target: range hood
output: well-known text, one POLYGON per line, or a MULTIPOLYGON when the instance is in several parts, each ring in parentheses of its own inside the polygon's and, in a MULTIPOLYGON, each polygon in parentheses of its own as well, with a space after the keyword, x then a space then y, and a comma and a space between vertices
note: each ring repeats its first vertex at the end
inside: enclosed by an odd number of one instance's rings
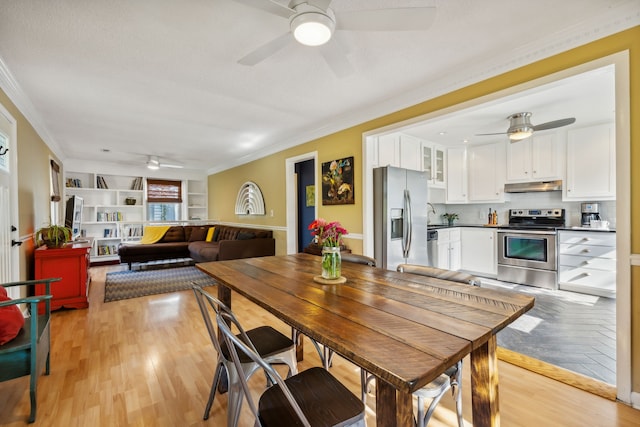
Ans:
POLYGON ((555 180, 553 181, 548 181, 530 182, 520 183, 506 184, 504 189, 505 193, 514 193, 537 192, 562 191, 562 180, 555 180))

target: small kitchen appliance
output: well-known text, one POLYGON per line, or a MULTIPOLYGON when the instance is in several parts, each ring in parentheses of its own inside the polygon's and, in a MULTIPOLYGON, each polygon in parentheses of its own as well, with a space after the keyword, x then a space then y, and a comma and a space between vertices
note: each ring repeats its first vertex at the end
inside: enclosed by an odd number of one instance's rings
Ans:
POLYGON ((592 220, 601 220, 599 213, 599 203, 587 202, 589 203, 581 203, 581 225, 584 227, 589 227, 592 220))

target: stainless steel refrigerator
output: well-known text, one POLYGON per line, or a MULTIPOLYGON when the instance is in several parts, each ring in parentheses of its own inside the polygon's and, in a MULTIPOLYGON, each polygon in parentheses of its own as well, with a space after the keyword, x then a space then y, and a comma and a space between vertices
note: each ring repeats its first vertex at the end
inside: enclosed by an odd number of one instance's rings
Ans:
POLYGON ((422 172, 387 166, 373 169, 374 195, 374 254, 378 267, 395 270, 398 264, 406 263, 428 265, 427 240, 427 202, 428 186, 426 174, 422 172))

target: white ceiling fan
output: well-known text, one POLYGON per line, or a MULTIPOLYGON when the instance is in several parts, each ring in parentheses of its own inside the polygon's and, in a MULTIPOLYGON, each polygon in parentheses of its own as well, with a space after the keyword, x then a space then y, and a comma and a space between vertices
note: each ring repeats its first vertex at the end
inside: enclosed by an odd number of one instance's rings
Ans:
POLYGON ((287 7, 272 0, 234 0, 250 7, 256 8, 289 20, 290 31, 268 42, 241 58, 238 63, 249 66, 255 65, 279 51, 293 40, 308 46, 321 46, 319 50, 327 63, 339 78, 351 73, 353 69, 346 56, 335 43, 323 47, 329 41, 336 30, 366 31, 406 31, 425 30, 429 28, 435 16, 436 7, 400 7, 366 10, 347 11, 336 13, 329 7, 333 0, 291 0, 287 7))
POLYGON ((177 168, 179 169, 184 167, 183 165, 173 164, 166 163, 162 162, 158 156, 153 156, 149 155, 146 164, 148 169, 155 170, 157 170, 161 168, 177 168))
POLYGON ((562 127, 572 124, 577 120, 574 118, 568 118, 551 121, 537 125, 533 125, 530 120, 532 113, 528 112, 522 112, 513 114, 506 118, 510 120, 510 126, 506 132, 497 133, 477 134, 477 136, 498 135, 507 134, 512 143, 529 137, 536 131, 552 129, 562 127))

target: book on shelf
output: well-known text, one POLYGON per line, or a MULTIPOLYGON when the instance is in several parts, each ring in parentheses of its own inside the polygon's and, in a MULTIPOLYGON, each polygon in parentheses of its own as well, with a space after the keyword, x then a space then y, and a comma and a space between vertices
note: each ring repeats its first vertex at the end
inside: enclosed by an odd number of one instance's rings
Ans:
POLYGON ((83 188, 81 180, 76 178, 67 178, 66 181, 66 187, 69 188, 83 188))
POLYGON ((97 212, 97 216, 96 219, 98 222, 119 222, 123 220, 123 216, 122 212, 118 211, 114 212, 97 212))
POLYGON ((97 255, 101 256, 112 255, 117 255, 118 251, 116 245, 99 245, 97 248, 97 255))
POLYGON ((133 181, 132 183, 131 190, 142 190, 143 188, 143 186, 142 177, 136 177, 133 181))
POLYGON ((107 189, 109 188, 103 176, 97 175, 96 178, 96 185, 98 189, 107 189))

